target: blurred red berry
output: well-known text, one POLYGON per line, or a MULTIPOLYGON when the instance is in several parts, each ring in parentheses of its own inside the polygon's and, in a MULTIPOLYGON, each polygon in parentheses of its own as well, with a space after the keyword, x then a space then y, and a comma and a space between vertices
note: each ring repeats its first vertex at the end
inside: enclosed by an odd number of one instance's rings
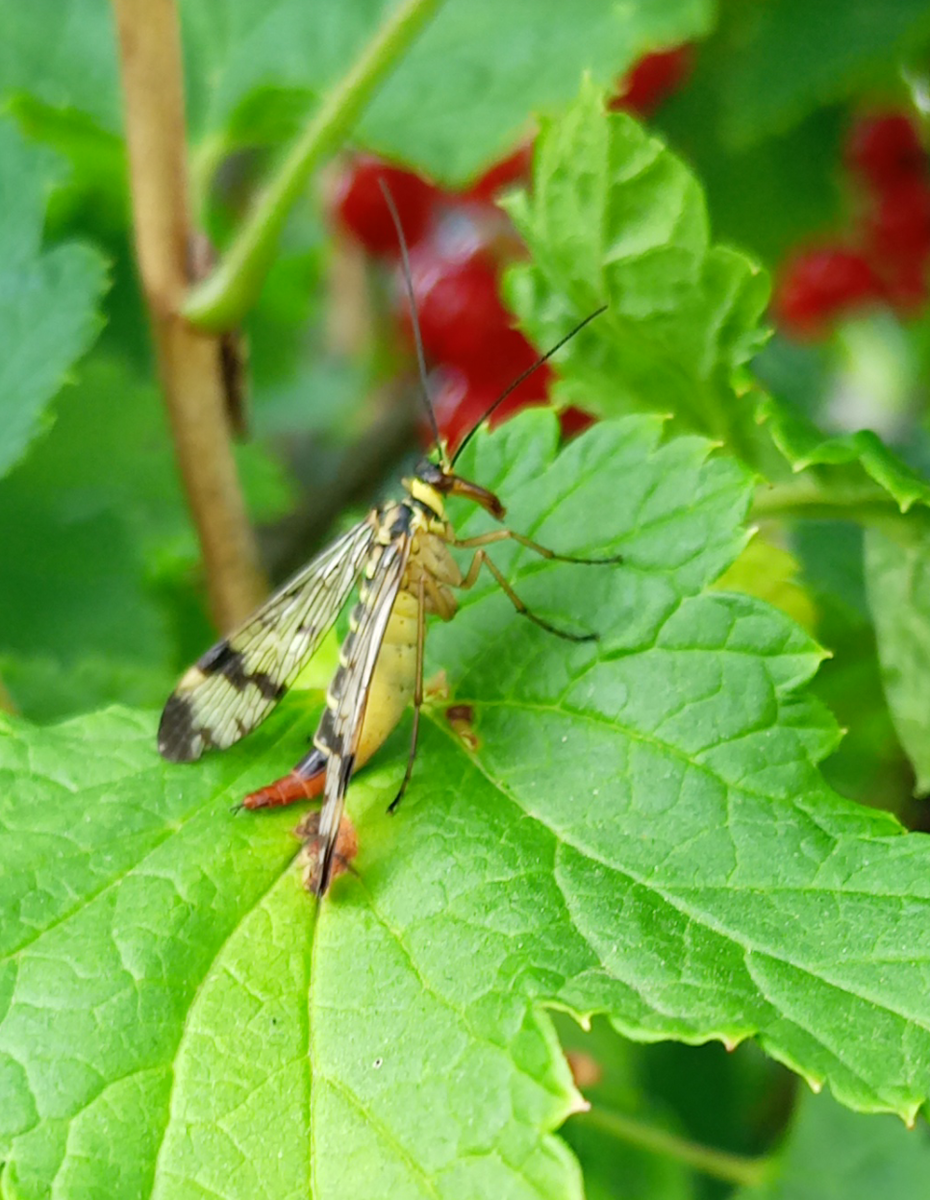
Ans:
POLYGON ((864 238, 866 253, 876 273, 883 282, 888 300, 899 310, 910 312, 922 306, 927 296, 926 274, 930 258, 930 181, 925 176, 905 177, 886 185, 874 201, 874 208, 865 217, 864 238))
POLYGON ((855 309, 882 298, 881 283, 864 255, 839 246, 825 246, 796 254, 784 267, 776 287, 773 305, 777 320, 785 332, 798 338, 814 338, 825 333, 831 321, 842 313, 855 309))
POLYGON ((463 195, 466 200, 482 202, 492 202, 498 194, 511 187, 529 180, 531 172, 533 148, 532 142, 526 142, 511 154, 496 163, 478 179, 463 195))
MULTIPOLYGON (((441 386, 433 399, 438 425, 452 453, 471 429, 481 422, 497 399, 521 372, 499 380, 473 378, 465 371, 454 368, 445 372, 441 386)), ((548 364, 543 364, 516 388, 495 410, 490 421, 491 427, 496 427, 520 410, 529 406, 546 403, 552 375, 548 364)), ((430 440, 429 429, 425 422, 421 426, 425 442, 430 440)))
POLYGON ((686 44, 673 49, 647 54, 636 63, 621 81, 617 95, 608 105, 613 110, 627 110, 644 117, 652 114, 666 97, 682 84, 692 69, 694 56, 693 47, 686 44))
POLYGON ((383 179, 393 197, 408 246, 413 247, 421 241, 430 226, 436 192, 430 184, 413 173, 391 165, 373 156, 360 155, 352 159, 337 181, 332 200, 332 210, 338 222, 372 254, 395 258, 400 256, 399 241, 378 179, 383 179))
POLYGON ((927 259, 915 260, 894 264, 887 272, 883 279, 885 294, 890 304, 899 312, 906 315, 913 314, 924 307, 928 296, 927 273, 927 259))
POLYGON ((926 169, 926 158, 916 124, 904 113, 888 111, 861 118, 854 124, 848 138, 845 154, 849 169, 874 188, 881 189, 902 179, 919 175, 926 169))
POLYGON ((595 417, 587 412, 573 405, 564 409, 559 413, 559 417, 562 439, 566 441, 577 436, 593 425, 596 421, 595 417))
POLYGON ((511 328, 512 319, 500 299, 495 265, 492 259, 480 251, 461 258, 447 258, 436 252, 434 246, 427 246, 412 261, 413 284, 425 349, 434 361, 466 370, 471 377, 499 378, 501 369, 518 356, 524 338, 511 328))
POLYGON ((865 219, 865 239, 869 258, 882 275, 888 265, 914 259, 924 260, 930 252, 930 181, 922 177, 901 178, 885 188, 875 201, 874 208, 865 219))

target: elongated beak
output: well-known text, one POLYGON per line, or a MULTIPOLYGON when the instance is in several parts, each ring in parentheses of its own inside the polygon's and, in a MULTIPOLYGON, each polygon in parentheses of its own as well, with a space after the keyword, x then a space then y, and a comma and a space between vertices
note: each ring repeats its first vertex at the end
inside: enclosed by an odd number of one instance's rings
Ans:
POLYGON ((502 520, 506 514, 506 509, 495 494, 475 483, 456 476, 453 480, 450 490, 450 494, 463 497, 478 504, 491 514, 495 519, 502 520))

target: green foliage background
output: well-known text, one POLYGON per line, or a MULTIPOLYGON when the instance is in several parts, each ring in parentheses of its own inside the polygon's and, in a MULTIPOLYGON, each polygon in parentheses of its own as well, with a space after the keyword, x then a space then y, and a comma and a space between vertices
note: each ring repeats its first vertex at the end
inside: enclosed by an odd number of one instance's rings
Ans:
MULTIPOLYGON (((406 722, 349 793, 361 845, 356 867, 317 908, 300 889, 290 813, 233 819, 229 806, 298 758, 321 703, 309 682, 248 742, 194 767, 166 766, 153 748, 157 712, 179 671, 211 641, 199 568, 156 385, 132 254, 113 17, 103 0, 44 0, 0 15, 0 195, 0 677, 21 712, 0 729, 0 1196, 37 1197, 619 1197, 923 1197, 930 1174, 924 1111, 930 1091, 930 845, 921 795, 930 775, 926 320, 873 315, 814 348, 768 339, 769 274, 798 239, 846 219, 839 149, 852 112, 866 102, 908 103, 900 69, 921 70, 930 34, 924 5, 767 3, 449 0, 364 114, 354 140, 459 187, 539 123, 532 189, 506 201, 530 257, 509 271, 504 290, 525 331, 543 348, 600 303, 609 310, 559 355, 556 404, 578 403, 604 420, 564 447, 551 412, 531 412, 476 441, 461 470, 501 493, 511 525, 565 552, 624 555, 617 568, 545 564, 510 546, 494 556, 531 606, 554 621, 601 634, 597 645, 566 645, 521 622, 494 587, 475 588, 454 624, 430 630, 429 665, 475 713, 476 750, 461 744, 434 702, 410 792, 396 819, 384 815, 404 765, 406 722), (604 110, 604 91, 643 51, 698 40, 695 74, 649 125, 604 110), (852 381, 869 394, 874 432, 837 427, 835 395, 852 381), (579 1093, 560 1047, 594 1056, 602 1077, 579 1093)), ((283 532, 326 508, 374 421, 364 398, 392 368, 385 350, 348 362, 324 342, 331 240, 316 187, 288 222, 276 260, 250 313, 255 438, 237 452, 250 510, 273 561, 283 532)), ((378 0, 311 6, 291 0, 192 0, 182 6, 196 206, 223 249, 277 153, 349 67, 392 6, 378 0)), ((465 534, 484 526, 464 508, 452 514, 465 534)))

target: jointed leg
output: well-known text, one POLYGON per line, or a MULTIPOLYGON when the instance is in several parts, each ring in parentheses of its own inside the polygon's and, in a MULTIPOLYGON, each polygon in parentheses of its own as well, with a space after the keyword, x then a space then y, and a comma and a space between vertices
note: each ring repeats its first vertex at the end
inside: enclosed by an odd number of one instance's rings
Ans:
POLYGON ((409 784, 416 756, 420 715, 423 698, 423 668, 425 633, 425 578, 421 577, 418 588, 416 663, 416 678, 413 704, 414 708, 411 743, 406 770, 400 789, 390 804, 387 811, 392 814, 398 806, 409 784))
MULTIPOLYGON (((541 628, 566 640, 581 642, 598 640, 598 633, 578 634, 560 629, 534 614, 519 597, 501 572, 483 549, 478 549, 466 574, 459 586, 463 590, 467 590, 473 586, 477 579, 482 565, 486 565, 517 611, 541 628)), ((466 543, 455 543, 461 545, 466 543)))
POLYGON ((526 536, 510 529, 500 529, 473 537, 453 540, 452 545, 459 548, 477 548, 507 540, 513 540, 548 560, 558 561, 586 565, 597 565, 614 564, 622 561, 622 554, 596 559, 578 557, 560 554, 540 545, 526 536))

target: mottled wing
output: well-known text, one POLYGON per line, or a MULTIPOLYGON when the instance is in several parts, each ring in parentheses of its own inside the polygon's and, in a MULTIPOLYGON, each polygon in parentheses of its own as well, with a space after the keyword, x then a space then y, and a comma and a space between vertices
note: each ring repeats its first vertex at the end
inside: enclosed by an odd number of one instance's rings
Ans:
POLYGON ((374 538, 373 524, 366 520, 347 532, 318 555, 230 635, 211 648, 184 675, 163 709, 158 735, 158 747, 164 758, 176 762, 197 760, 207 747, 225 748, 245 736, 268 716, 330 629, 362 569, 374 538))
POLYGON ((410 535, 400 534, 384 548, 377 561, 373 560, 361 589, 359 602, 353 614, 353 628, 343 644, 339 668, 327 693, 327 705, 314 740, 316 745, 328 755, 318 838, 320 853, 313 881, 314 890, 321 895, 327 891, 331 877, 334 853, 348 782, 352 772, 367 705, 371 682, 393 606, 402 582, 410 551, 410 535))

